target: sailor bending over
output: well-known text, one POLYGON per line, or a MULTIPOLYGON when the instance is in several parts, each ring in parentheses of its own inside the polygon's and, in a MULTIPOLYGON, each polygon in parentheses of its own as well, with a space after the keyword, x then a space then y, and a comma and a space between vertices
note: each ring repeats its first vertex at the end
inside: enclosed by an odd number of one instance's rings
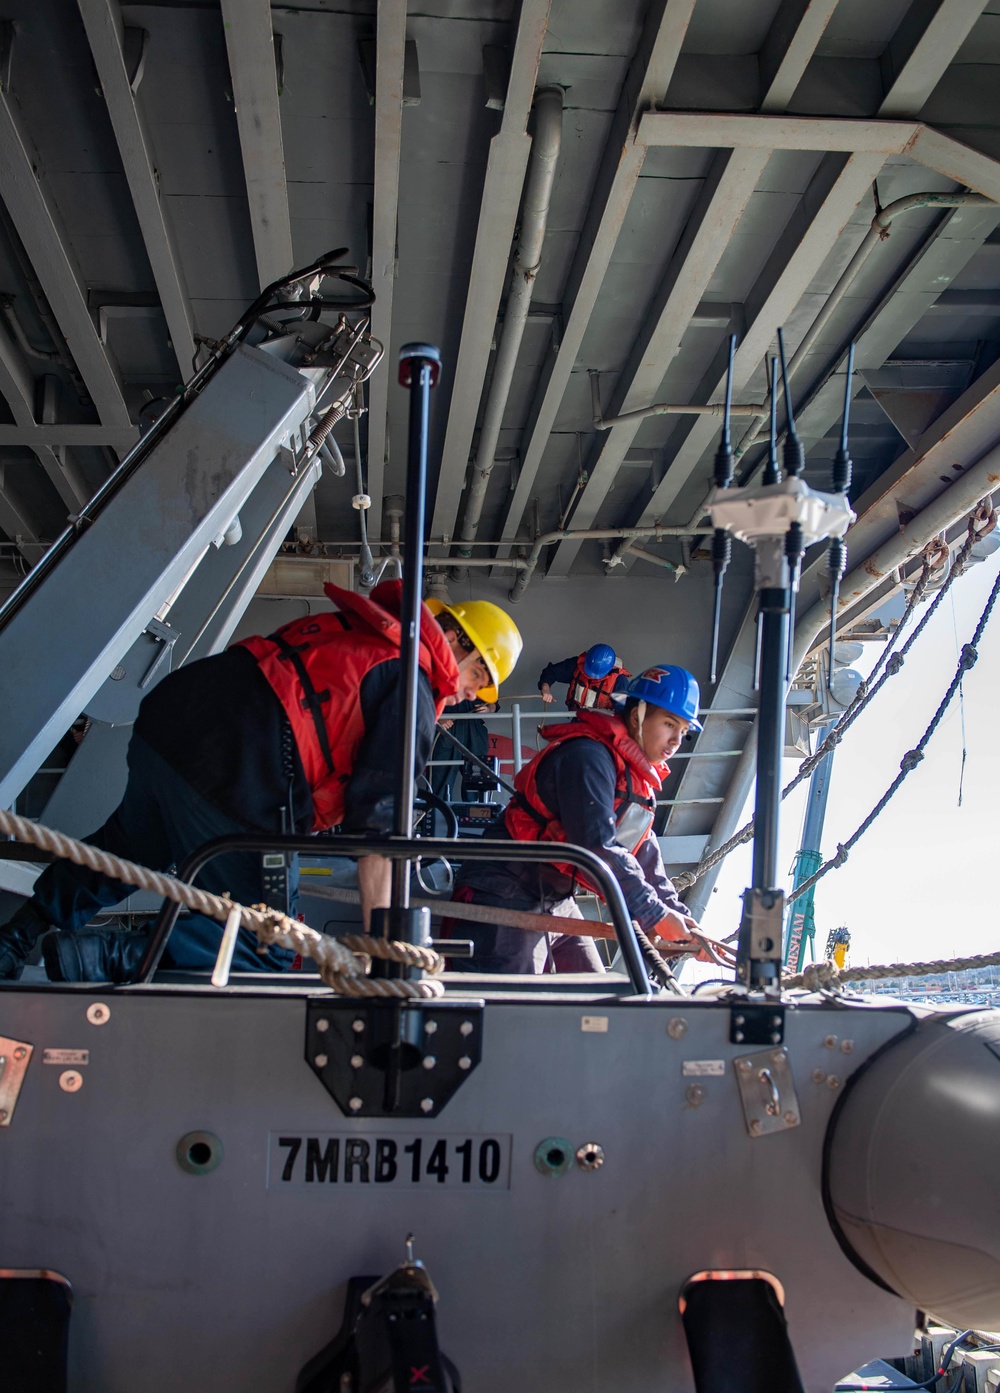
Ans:
MULTIPOLYGON (((402 582, 380 584, 368 598, 328 584, 324 589, 338 609, 297 620, 268 637, 251 637, 218 655, 185 666, 164 679, 141 704, 128 751, 128 782, 120 806, 88 842, 158 871, 178 864, 209 839, 238 833, 391 832, 401 703, 399 650, 402 582)), ((41 873, 31 898, 0 931, 0 978, 17 978, 36 939, 52 927, 71 932, 48 935, 43 946, 47 971, 57 980, 129 980, 148 942, 147 934, 109 930, 78 932, 96 913, 123 900, 131 887, 63 860, 41 873)), ((510 674, 521 648, 520 634, 510 617, 486 600, 446 605, 433 601, 422 611, 416 752, 418 773, 429 759, 437 718, 454 699, 497 700, 496 686, 510 674)), ((233 852, 214 859, 195 878, 206 889, 249 905, 264 898, 260 855, 233 852)), ((204 969, 215 963, 222 926, 199 915, 177 922, 163 964, 184 969, 204 969)), ((390 862, 377 856, 360 859, 358 873, 365 926, 371 908, 390 903, 390 862)), ((255 937, 241 928, 232 966, 236 971, 282 970, 290 964, 294 954, 275 945, 258 954, 255 937)))
POLYGON ((609 712, 614 712, 614 696, 626 691, 630 675, 612 646, 599 642, 577 656, 550 663, 542 671, 537 682, 543 703, 549 704, 555 701, 550 685, 555 682, 567 684, 566 706, 572 711, 594 709, 609 712))
MULTIPOLYGON (((576 844, 599 855, 608 865, 621 886, 630 914, 650 937, 683 941, 697 925, 666 875, 654 830, 655 796, 668 772, 667 762, 689 731, 698 731, 699 687, 692 675, 680 667, 665 665, 647 669, 618 694, 620 715, 580 710, 575 720, 542 732, 549 745, 519 773, 498 836, 512 840, 576 844)), ((453 899, 462 902, 581 918, 573 892, 594 889, 579 871, 555 858, 551 864, 537 865, 508 861, 466 864, 459 877, 453 899)), ((475 957, 451 962, 456 970, 503 973, 603 971, 593 940, 570 933, 553 938, 513 928, 463 923, 454 931, 475 941, 475 957)))

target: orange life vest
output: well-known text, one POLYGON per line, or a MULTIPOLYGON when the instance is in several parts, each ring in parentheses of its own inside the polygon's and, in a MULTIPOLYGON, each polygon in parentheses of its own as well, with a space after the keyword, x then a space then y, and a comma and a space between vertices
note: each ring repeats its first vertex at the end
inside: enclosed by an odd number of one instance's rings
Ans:
POLYGON ((620 676, 629 674, 624 668, 616 665, 603 678, 597 679, 591 677, 585 672, 584 663, 587 655, 585 651, 577 659, 573 675, 567 690, 566 705, 571 710, 590 710, 613 711, 617 708, 610 697, 620 676))
MULTIPOLYGON (((269 637, 258 636, 241 641, 255 658, 286 712, 312 795, 314 810, 313 830, 323 830, 341 823, 345 814, 345 792, 365 732, 359 691, 364 676, 377 665, 400 655, 402 581, 379 584, 368 598, 327 583, 324 592, 338 607, 338 612, 325 612, 288 623, 269 637)), ((425 606, 421 618, 419 662, 431 685, 438 717, 447 699, 458 691, 458 668, 442 629, 425 606)))
MULTIPOLYGON (((580 710, 575 720, 541 732, 550 745, 519 772, 514 781, 515 793, 508 805, 505 815, 506 830, 514 840, 566 842, 568 838, 560 821, 541 799, 537 786, 538 771, 543 760, 567 741, 578 739, 597 740, 612 752, 616 772, 614 818, 619 822, 629 805, 638 803, 651 810, 655 809, 655 795, 670 770, 665 764, 652 765, 638 744, 633 740, 621 718, 580 710)), ((565 876, 574 877, 584 886, 598 893, 577 868, 565 863, 552 862, 565 876)), ((652 819, 627 849, 634 854, 652 832, 652 819)))

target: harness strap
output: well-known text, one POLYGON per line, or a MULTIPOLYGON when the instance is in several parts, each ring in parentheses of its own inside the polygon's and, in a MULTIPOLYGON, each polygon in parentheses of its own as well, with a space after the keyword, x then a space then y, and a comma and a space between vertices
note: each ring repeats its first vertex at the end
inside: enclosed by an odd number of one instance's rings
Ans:
POLYGON ((327 730, 323 716, 323 704, 330 699, 329 689, 321 694, 317 692, 298 650, 286 641, 278 632, 269 637, 278 647, 283 657, 292 663, 304 692, 303 707, 308 710, 312 718, 320 746, 329 774, 334 774, 335 768, 327 730))
POLYGON ((543 831, 548 827, 550 820, 530 804, 521 791, 514 791, 511 801, 516 803, 519 808, 530 816, 543 831))

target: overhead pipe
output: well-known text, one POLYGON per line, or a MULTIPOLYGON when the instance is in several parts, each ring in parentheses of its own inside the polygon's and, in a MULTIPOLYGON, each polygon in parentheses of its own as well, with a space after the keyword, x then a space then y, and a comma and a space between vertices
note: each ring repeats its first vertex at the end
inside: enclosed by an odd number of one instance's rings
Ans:
MULTIPOLYGON (((538 273, 562 134, 563 92, 560 87, 546 87, 537 92, 534 102, 535 121, 525 190, 520 234, 500 339, 497 348, 466 505, 459 531, 457 557, 468 558, 468 544, 475 539, 495 458, 504 411, 506 407, 535 282, 538 273)), ((455 579, 462 579, 460 565, 454 572, 455 579)))
POLYGON ((648 527, 574 530, 556 530, 542 534, 536 539, 529 555, 525 562, 520 576, 516 579, 508 597, 511 603, 519 603, 536 568, 543 547, 563 541, 634 539, 692 536, 697 535, 702 529, 688 525, 677 526, 653 525, 648 527))
MULTIPOLYGON (((883 241, 888 239, 892 222, 901 215, 917 208, 998 207, 994 200, 984 195, 972 193, 935 193, 928 192, 908 195, 896 200, 878 211, 872 220, 869 230, 846 267, 788 364, 788 376, 791 380, 804 364, 806 358, 873 251, 883 241)), ((737 445, 734 454, 738 460, 754 443, 769 418, 769 406, 764 403, 737 445)))
MULTIPOLYGON (((655 564, 669 570, 675 574, 675 578, 679 579, 688 570, 686 566, 677 564, 644 549, 628 544, 628 554, 640 560, 655 564)), ((609 559, 605 564, 611 565, 613 559, 609 559)))
MULTIPOLYGON (((607 430, 619 425, 662 415, 710 415, 722 417, 726 409, 724 403, 695 404, 687 403, 660 403, 641 409, 626 412, 614 417, 606 418, 602 416, 599 389, 599 372, 590 369, 590 377, 593 426, 598 430, 607 430)), ((768 409, 767 403, 744 403, 730 405, 730 414, 753 416, 768 409)))
MULTIPOLYGON (((952 527, 975 508, 977 504, 1000 488, 1000 446, 995 447, 859 564, 853 568, 842 583, 838 608, 841 614, 851 610, 894 571, 914 558, 931 540, 952 527)), ((753 781, 758 728, 755 720, 712 830, 705 856, 730 838, 740 822, 753 781)), ((821 599, 802 615, 796 625, 790 669, 795 674, 829 621, 828 603, 821 599)), ((715 867, 700 880, 687 899, 693 912, 703 910, 719 872, 715 867)))

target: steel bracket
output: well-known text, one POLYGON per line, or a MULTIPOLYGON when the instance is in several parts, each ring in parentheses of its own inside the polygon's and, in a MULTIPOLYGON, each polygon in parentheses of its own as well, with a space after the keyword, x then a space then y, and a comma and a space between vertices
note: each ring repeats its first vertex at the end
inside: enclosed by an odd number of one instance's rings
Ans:
POLYGON ((764 1045, 780 1045, 784 1039, 785 1007, 778 1002, 749 1001, 745 998, 741 998, 730 1007, 729 1042, 735 1044, 764 1045))
POLYGON ((787 1050, 783 1048, 772 1048, 764 1051, 735 1058, 733 1062, 748 1132, 752 1138, 798 1126, 801 1120, 796 1092, 787 1050))
POLYGON ((145 632, 160 645, 158 649, 138 684, 139 690, 144 690, 151 682, 157 672, 169 655, 180 634, 168 624, 153 617, 147 625, 145 632))
POLYGON ((766 980, 768 989, 778 993, 780 980, 785 909, 785 896, 783 891, 752 888, 745 891, 743 913, 739 930, 738 976, 745 987, 757 988, 766 980))
POLYGON ((26 1042, 0 1036, 0 1127, 9 1127, 11 1123, 20 1092, 33 1052, 33 1046, 26 1042))
POLYGON ((314 1000, 307 1002, 305 1057, 307 1062, 346 1117, 437 1117, 481 1060, 484 1002, 477 1001, 454 1002, 369 998, 362 1001, 314 1000))

